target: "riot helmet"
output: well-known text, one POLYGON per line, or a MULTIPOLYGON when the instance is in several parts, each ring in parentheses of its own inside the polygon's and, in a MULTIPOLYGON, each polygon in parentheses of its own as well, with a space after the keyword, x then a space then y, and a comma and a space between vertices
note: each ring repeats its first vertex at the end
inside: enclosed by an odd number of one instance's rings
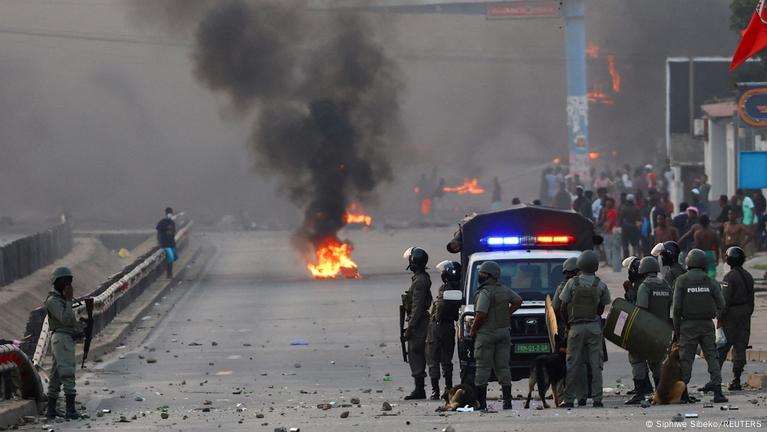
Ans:
POLYGON ((406 269, 414 272, 419 271, 425 270, 428 262, 428 256, 427 252, 423 249, 419 247, 411 247, 406 249, 402 257, 408 261, 408 265, 406 269))
POLYGON ((629 281, 633 283, 640 281, 642 277, 639 272, 640 263, 640 259, 635 256, 629 256, 622 261, 622 266, 628 269, 628 277, 629 281))
POLYGON ((732 267, 742 267, 745 261, 745 253, 743 249, 737 246, 734 246, 727 249, 725 253, 725 259, 728 265, 732 267))
POLYGON ((446 260, 439 263, 436 267, 441 273, 441 277, 443 282, 455 282, 460 281, 462 276, 461 267, 460 263, 454 261, 446 260))
POLYGON ((668 242, 659 243, 652 249, 651 254, 654 256, 660 256, 663 266, 670 266, 674 264, 679 262, 679 257, 681 250, 677 242, 673 241, 666 241, 668 242))

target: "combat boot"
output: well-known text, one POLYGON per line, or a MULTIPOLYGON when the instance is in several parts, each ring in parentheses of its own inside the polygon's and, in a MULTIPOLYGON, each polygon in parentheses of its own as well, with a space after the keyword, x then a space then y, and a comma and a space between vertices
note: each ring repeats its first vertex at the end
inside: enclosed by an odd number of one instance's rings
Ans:
POLYGON ((715 392, 717 386, 715 386, 712 382, 708 382, 705 386, 699 389, 702 393, 715 392))
POLYGON ((487 408, 486 398, 487 394, 487 385, 482 385, 484 386, 476 386, 476 394, 477 402, 478 402, 480 406, 479 407, 480 410, 486 410, 487 408))
POLYGON ((47 407, 46 416, 50 419, 57 417, 65 417, 65 413, 57 409, 57 398, 48 398, 47 403, 47 407))
POLYGON ((503 409, 505 410, 512 409, 512 390, 511 385, 504 385, 506 386, 502 386, 503 404, 503 409))
POLYGON ((687 388, 686 387, 681 397, 681 402, 684 403, 694 403, 698 402, 698 399, 694 397, 689 395, 687 388))
POLYGON ((714 395, 713 402, 716 403, 724 403, 728 402, 728 398, 725 397, 722 393, 721 387, 713 391, 714 395))
POLYGON ((430 399, 435 401, 440 399, 439 380, 440 379, 436 379, 432 378, 431 381, 432 390, 431 394, 430 399))
POLYGON ((413 380, 415 380, 415 388, 410 395, 404 397, 405 400, 421 400, 426 399, 425 386, 425 377, 417 377, 413 380))
POLYGON ((742 389, 740 378, 741 378, 740 374, 736 374, 731 382, 728 387, 728 390, 733 391, 741 391, 742 389))
POLYGON ((442 396, 443 399, 447 398, 448 395, 450 390, 453 386, 452 379, 452 375, 450 376, 446 376, 444 377, 445 381, 445 385, 444 392, 442 396))
POLYGON ((79 413, 75 407, 75 395, 65 395, 66 405, 65 419, 78 419, 81 417, 79 413))
POLYGON ((629 399, 624 402, 625 405, 633 405, 640 404, 644 399, 646 394, 646 383, 642 380, 634 379, 634 383, 635 391, 634 395, 629 399))

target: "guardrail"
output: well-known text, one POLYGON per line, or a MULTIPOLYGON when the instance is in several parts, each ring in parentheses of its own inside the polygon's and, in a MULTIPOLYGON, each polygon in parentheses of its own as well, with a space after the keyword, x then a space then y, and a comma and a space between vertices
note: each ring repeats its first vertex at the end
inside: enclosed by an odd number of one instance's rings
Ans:
POLYGON ((19 374, 18 386, 23 398, 28 399, 33 399, 39 402, 43 401, 44 397, 43 388, 39 375, 37 373, 33 364, 25 353, 19 348, 11 344, 0 345, 0 373, 17 370, 19 374))
MULTIPOLYGON (((149 276, 153 275, 162 270, 161 264, 167 259, 165 249, 157 246, 146 254, 140 257, 122 271, 111 277, 94 291, 85 297, 94 299, 94 309, 93 314, 94 324, 93 335, 95 336, 109 324, 119 312, 126 308, 134 299, 143 293, 150 280, 149 276)), ((36 338, 28 337, 26 348, 28 353, 34 347, 32 359, 32 364, 39 368, 48 352, 51 334, 49 329, 47 316, 42 308, 32 312, 27 328, 27 335, 40 335, 36 338)), ((177 232, 176 237, 177 249, 181 250, 187 241, 192 222, 185 222, 177 232)), ((75 313, 80 316, 85 316, 85 308, 83 304, 75 308, 75 313)), ((184 213, 180 213, 173 219, 180 220, 184 213)))
POLYGON ((62 257, 72 250, 73 243, 72 232, 68 223, 63 223, 37 233, 15 240, 0 247, 0 286, 4 286, 28 275, 62 257))

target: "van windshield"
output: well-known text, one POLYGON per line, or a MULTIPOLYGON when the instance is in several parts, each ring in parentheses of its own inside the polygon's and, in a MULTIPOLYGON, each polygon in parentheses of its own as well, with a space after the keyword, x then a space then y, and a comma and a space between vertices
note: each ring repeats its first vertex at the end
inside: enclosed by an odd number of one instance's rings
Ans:
MULTIPOLYGON (((564 279, 562 272, 563 259, 542 259, 538 260, 495 260, 501 268, 501 276, 499 282, 511 288, 526 301, 544 301, 547 294, 552 296, 558 284, 564 279)), ((485 261, 478 261, 473 264, 470 275, 471 279, 469 303, 474 305, 476 292, 478 285, 478 267, 485 261)))

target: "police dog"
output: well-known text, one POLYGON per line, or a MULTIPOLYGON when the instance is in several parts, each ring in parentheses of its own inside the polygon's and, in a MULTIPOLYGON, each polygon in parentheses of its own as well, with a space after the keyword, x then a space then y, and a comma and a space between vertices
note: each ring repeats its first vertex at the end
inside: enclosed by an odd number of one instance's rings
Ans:
POLYGON ((677 343, 673 343, 670 351, 667 357, 662 364, 661 369, 660 380, 657 387, 651 404, 658 405, 673 404, 682 403, 682 397, 687 387, 681 378, 681 372, 679 351, 679 347, 677 343))
POLYGON ((559 383, 564 381, 566 377, 566 344, 558 334, 555 339, 555 352, 538 356, 533 361, 530 368, 529 387, 529 391, 524 408, 529 409, 533 391, 537 385, 540 399, 545 409, 550 407, 546 401, 546 393, 551 386, 555 406, 559 406, 559 395, 557 389, 559 383))
POLYGON ((446 404, 440 407, 436 410, 437 412, 454 411, 462 407, 469 406, 475 409, 479 409, 479 403, 476 398, 476 394, 472 385, 462 384, 453 387, 447 391, 444 397, 446 404))

